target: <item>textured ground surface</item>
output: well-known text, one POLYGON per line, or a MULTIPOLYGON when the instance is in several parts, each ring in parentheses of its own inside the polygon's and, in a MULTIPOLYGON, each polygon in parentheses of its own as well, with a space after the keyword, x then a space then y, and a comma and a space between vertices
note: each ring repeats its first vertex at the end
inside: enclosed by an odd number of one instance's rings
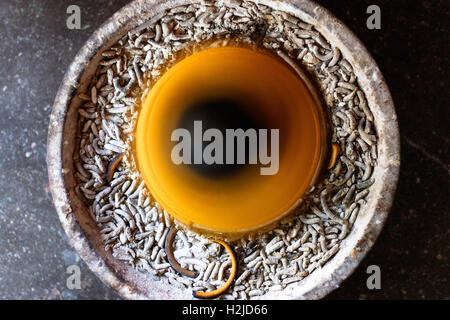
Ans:
MULTIPOLYGON (((352 276, 338 289, 327 297, 330 299, 450 299, 449 284, 449 196, 450 156, 448 68, 450 55, 448 41, 450 4, 447 0, 435 1, 380 1, 322 0, 318 1, 346 23, 367 46, 384 74, 392 93, 397 110, 402 138, 402 166, 396 199, 385 228, 373 249, 352 276), (378 4, 382 11, 382 30, 366 29, 366 9, 369 4, 378 4), (367 267, 373 263, 381 267, 382 290, 368 290, 366 286, 367 267)), ((48 121, 52 103, 63 74, 76 53, 95 28, 128 1, 78 0, 82 16, 82 30, 70 30, 66 28, 66 8, 73 2, 64 0, 4 1, 0 1, 0 112, 0 299, 119 299, 117 295, 96 278, 68 243, 51 202, 46 172, 45 153, 48 121), (70 265, 78 265, 81 269, 82 289, 71 290, 66 287, 67 276, 66 269, 70 265)))

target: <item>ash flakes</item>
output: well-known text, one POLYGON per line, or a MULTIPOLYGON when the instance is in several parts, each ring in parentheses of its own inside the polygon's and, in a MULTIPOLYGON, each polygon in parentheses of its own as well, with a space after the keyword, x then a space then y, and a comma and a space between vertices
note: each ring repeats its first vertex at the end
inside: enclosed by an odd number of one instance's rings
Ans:
POLYGON ((106 250, 118 259, 126 261, 139 270, 150 273, 177 287, 198 290, 213 290, 224 284, 230 263, 228 253, 222 253, 217 245, 189 231, 180 230, 175 240, 175 257, 185 269, 199 271, 197 279, 181 278, 169 265, 163 248, 165 236, 173 222, 170 216, 152 198, 137 170, 131 148, 134 138, 133 134, 140 106, 148 90, 169 66, 173 64, 181 54, 191 54, 201 49, 203 44, 210 46, 225 46, 234 41, 246 44, 255 44, 288 57, 306 69, 316 81, 325 100, 332 124, 332 143, 339 145, 340 152, 336 163, 322 182, 313 189, 293 219, 282 222, 278 228, 270 232, 234 243, 240 267, 236 282, 222 299, 247 299, 261 296, 270 291, 277 291, 302 280, 315 270, 320 268, 335 255, 341 242, 350 231, 359 213, 364 207, 373 179, 372 175, 377 159, 377 137, 372 115, 351 66, 337 47, 333 47, 314 27, 287 13, 250 1, 229 0, 225 1, 208 1, 172 8, 142 27, 130 32, 102 54, 102 59, 88 89, 76 96, 83 103, 79 110, 79 150, 75 157, 77 184, 76 193, 89 204, 91 218, 97 222, 106 250), (122 152, 125 156, 108 184, 105 169, 113 158, 122 152))

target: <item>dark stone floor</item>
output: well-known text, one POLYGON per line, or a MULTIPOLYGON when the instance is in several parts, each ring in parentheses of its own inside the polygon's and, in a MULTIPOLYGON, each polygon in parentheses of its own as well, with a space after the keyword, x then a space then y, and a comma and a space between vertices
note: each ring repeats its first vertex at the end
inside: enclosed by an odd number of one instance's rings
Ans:
MULTIPOLYGON (((395 102, 402 135, 402 166, 396 199, 385 228, 371 252, 351 277, 338 289, 328 296, 329 299, 450 299, 449 280, 449 178, 450 172, 449 97, 449 38, 450 2, 446 0, 425 1, 409 0, 345 0, 340 1, 320 0, 322 4, 348 25, 365 44, 374 57, 386 78, 395 102), (371 4, 379 4, 382 12, 382 29, 373 31, 366 28, 366 7, 371 4), (382 277, 382 290, 371 290, 366 287, 367 265, 380 265, 382 277)), ((82 12, 82 30, 70 30, 66 28, 66 9, 73 1, 35 0, 1 0, 0 5, 0 227, 0 299, 118 299, 117 294, 99 281, 89 270, 70 245, 60 225, 49 194, 45 160, 48 121, 54 97, 66 69, 78 50, 93 31, 114 12, 129 1, 77 0, 82 12), (69 290, 66 285, 66 267, 75 264, 81 266, 82 290, 69 290)))

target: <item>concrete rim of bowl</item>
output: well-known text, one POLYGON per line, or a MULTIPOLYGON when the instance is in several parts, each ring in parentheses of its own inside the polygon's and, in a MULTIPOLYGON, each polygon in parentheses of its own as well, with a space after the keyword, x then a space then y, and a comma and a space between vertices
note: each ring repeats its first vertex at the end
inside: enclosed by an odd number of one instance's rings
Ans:
MULTIPOLYGON (((47 147, 47 159, 49 183, 55 207, 62 225, 72 245, 93 272, 106 284, 114 289, 123 297, 129 299, 191 299, 191 292, 180 292, 156 284, 128 266, 115 261, 105 253, 96 234, 96 226, 90 219, 87 209, 74 195, 73 162, 74 139, 77 119, 72 99, 76 90, 86 84, 86 79, 90 77, 89 66, 95 65, 100 51, 113 43, 128 30, 134 29, 148 21, 167 8, 199 1, 181 0, 162 1, 158 0, 135 0, 118 11, 94 32, 77 54, 65 75, 55 99, 50 119, 47 147)), ((400 168, 400 140, 397 120, 393 103, 389 90, 379 69, 367 50, 357 37, 341 22, 328 11, 316 3, 306 0, 257 0, 256 2, 269 5, 274 8, 290 12, 305 21, 314 25, 331 43, 339 48, 352 65, 375 119, 379 139, 378 150, 378 164, 374 172, 376 176, 365 210, 360 212, 351 232, 341 243, 340 251, 323 268, 314 272, 296 285, 291 285, 281 292, 267 294, 262 298, 275 299, 318 299, 322 298, 338 287, 356 268, 371 248, 382 229, 393 202, 400 168)))

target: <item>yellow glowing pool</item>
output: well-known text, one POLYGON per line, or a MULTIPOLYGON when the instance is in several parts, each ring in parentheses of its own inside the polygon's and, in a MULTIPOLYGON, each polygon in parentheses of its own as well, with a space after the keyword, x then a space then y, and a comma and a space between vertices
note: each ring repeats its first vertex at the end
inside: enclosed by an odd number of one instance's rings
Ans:
MULTIPOLYGON (((167 71, 154 85, 147 96, 138 119, 136 139, 136 151, 139 169, 152 195, 171 216, 188 227, 215 236, 232 236, 257 230, 270 226, 293 209, 314 181, 321 168, 326 149, 324 121, 319 102, 311 92, 311 85, 306 83, 295 70, 282 60, 267 53, 246 48, 232 46, 206 49, 181 60, 167 71), (218 139, 204 139, 206 130, 216 127, 223 133, 223 165, 217 162, 213 165, 205 164, 194 146, 191 150, 191 164, 174 161, 173 154, 178 142, 173 140, 176 129, 183 128, 193 134, 191 143, 202 139, 200 154, 205 156, 208 144, 218 139), (235 129, 253 129, 256 134, 266 129, 268 145, 265 158, 259 143, 264 140, 258 135, 257 153, 250 164, 250 150, 243 163, 226 164, 226 158, 232 148, 227 150, 226 129, 231 126, 235 129), (278 152, 275 146, 275 129, 278 133, 278 152), (200 163, 195 163, 195 155, 199 156, 200 163), (271 162, 266 161, 271 155, 271 162)), ((213 154, 218 159, 220 154, 217 148, 213 154)), ((237 162, 236 154, 228 160, 237 162)), ((188 156, 185 149, 180 155, 188 156)))

